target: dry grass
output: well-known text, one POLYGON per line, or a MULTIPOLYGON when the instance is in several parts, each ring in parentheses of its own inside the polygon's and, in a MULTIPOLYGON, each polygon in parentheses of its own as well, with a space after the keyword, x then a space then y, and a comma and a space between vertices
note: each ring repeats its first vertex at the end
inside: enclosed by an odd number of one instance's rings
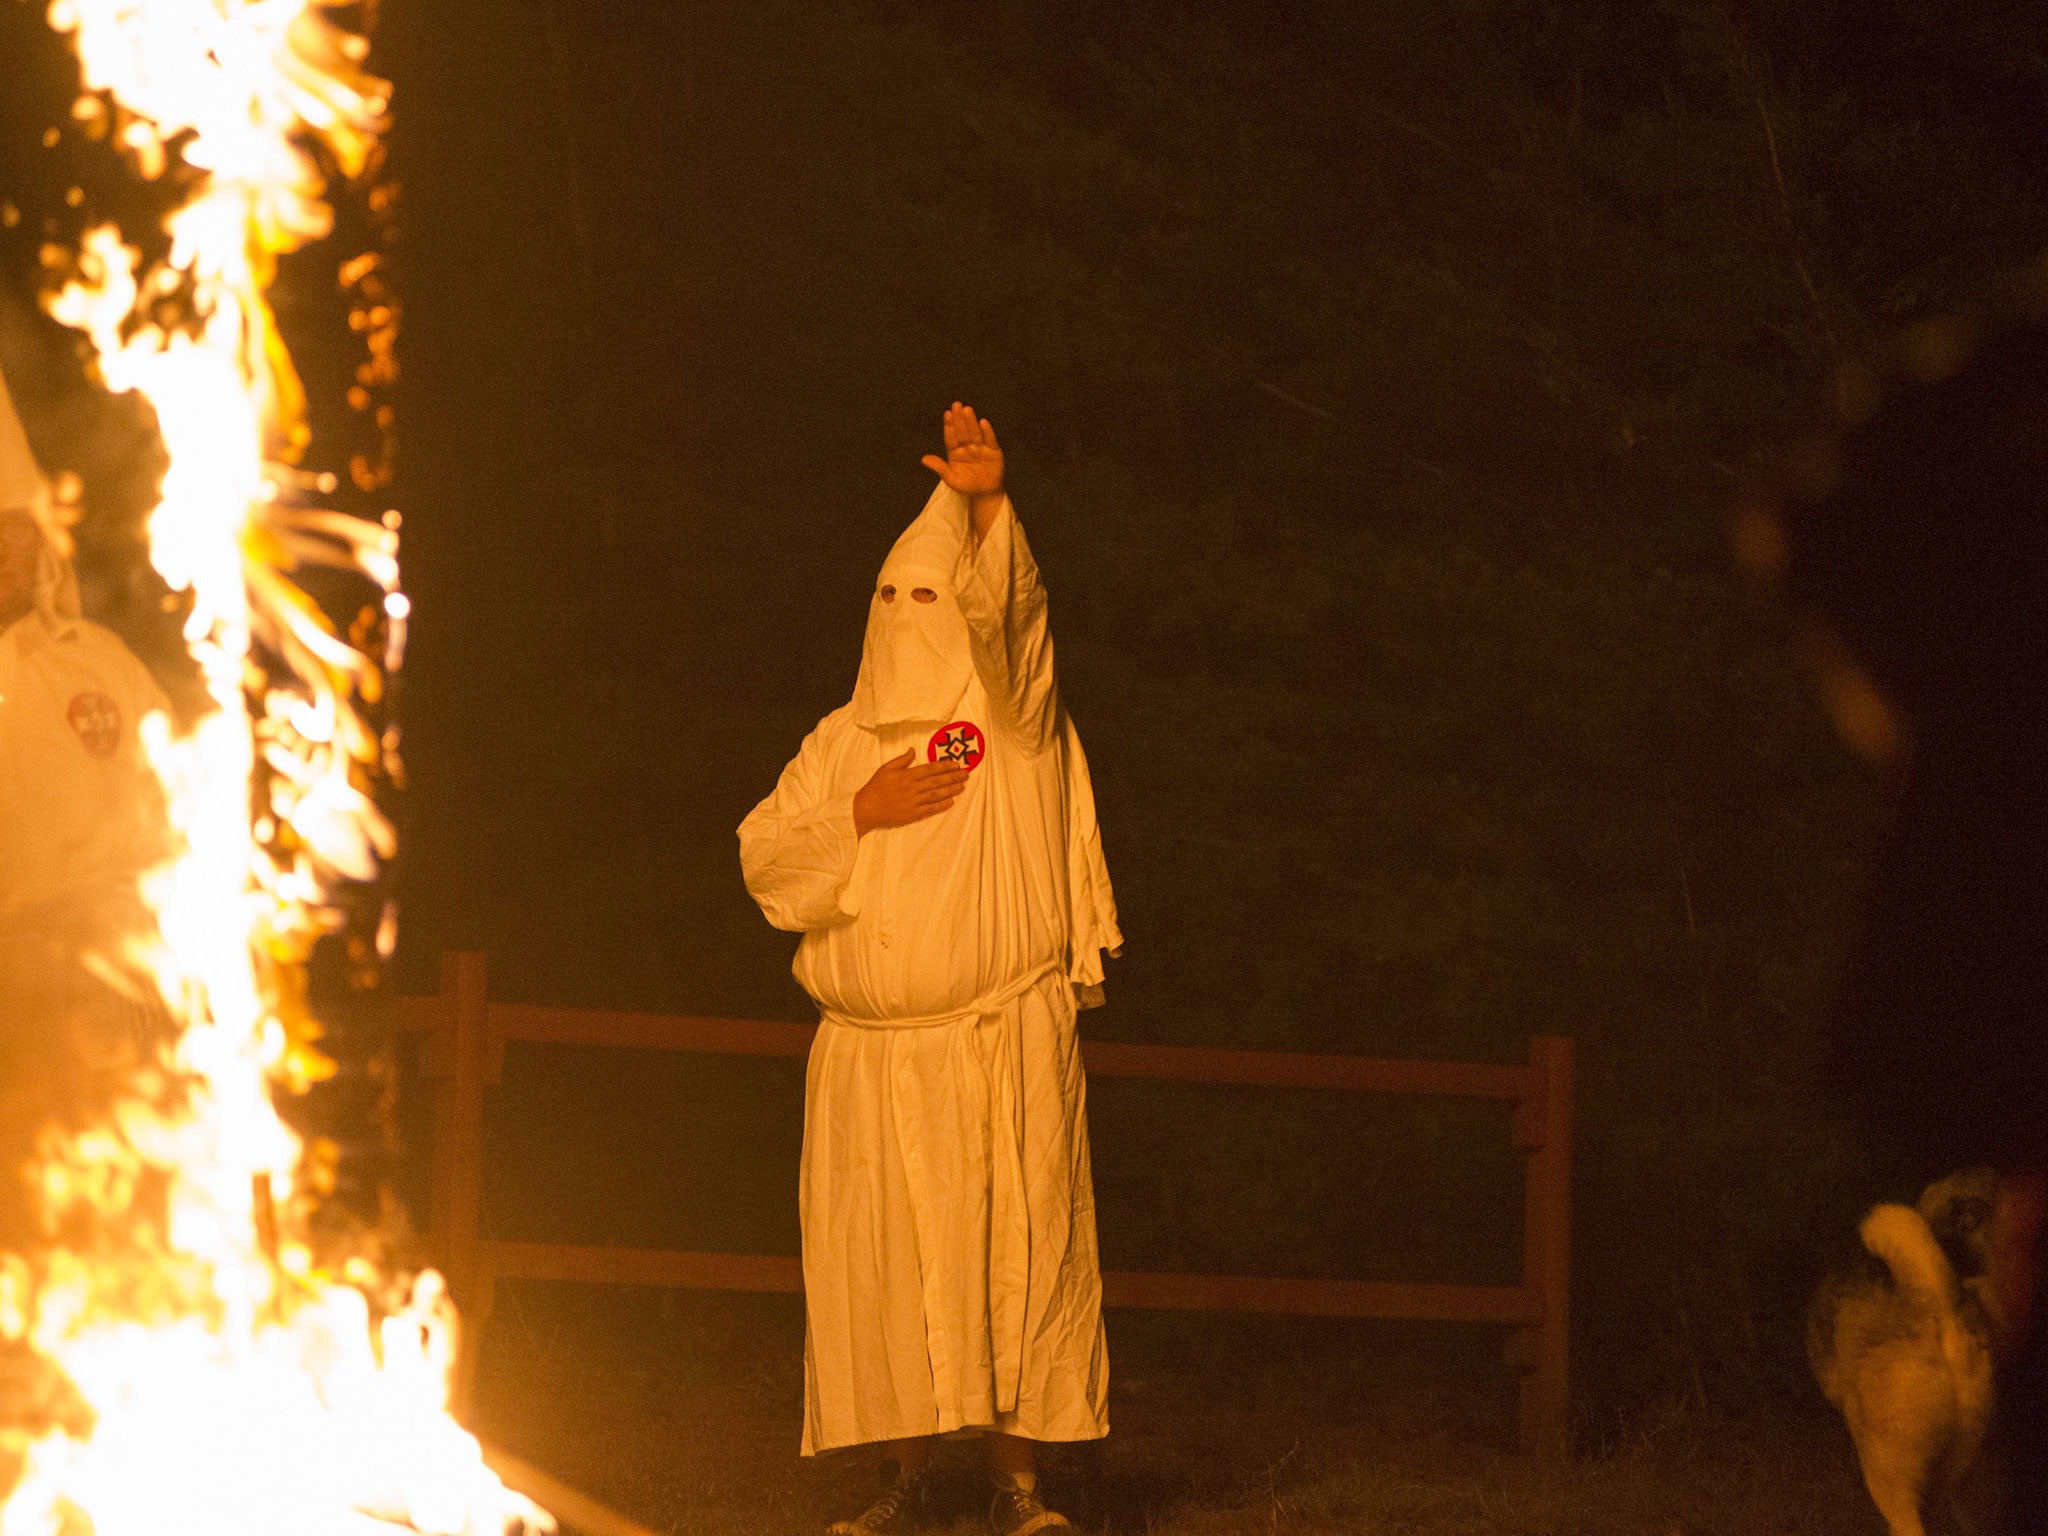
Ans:
MULTIPOLYGON (((1480 1332, 1377 1325, 1204 1320, 1117 1313, 1112 1319, 1114 1433, 1099 1449, 1063 1448, 1047 1458, 1048 1492, 1087 1528, 1129 1536, 1305 1536, 1354 1531, 1456 1536, 1528 1533, 1874 1536, 1880 1528, 1864 1497, 1839 1426, 1795 1408, 1774 1425, 1711 1423, 1683 1411, 1642 1423, 1566 1468, 1537 1468, 1508 1453, 1509 1399, 1491 1339, 1480 1332)), ((860 1452, 802 1462, 796 1455, 801 1317, 792 1298, 642 1294, 506 1286, 485 1354, 478 1415, 483 1433, 659 1530, 715 1536, 814 1536, 829 1519, 859 1507, 876 1471, 860 1452)), ((972 1448, 961 1444, 942 1457, 937 1510, 955 1536, 981 1531, 981 1485, 972 1448)))

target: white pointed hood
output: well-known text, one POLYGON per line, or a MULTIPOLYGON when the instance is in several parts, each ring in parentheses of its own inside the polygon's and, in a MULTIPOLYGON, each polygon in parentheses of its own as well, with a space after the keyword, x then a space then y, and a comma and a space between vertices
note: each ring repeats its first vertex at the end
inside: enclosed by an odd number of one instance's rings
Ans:
POLYGON ((42 534, 35 576, 35 610, 53 629, 67 628, 81 617, 78 589, 70 558, 70 538, 56 518, 49 487, 34 458, 3 374, 0 378, 0 512, 28 510, 42 534))
POLYGON ((940 482, 920 514, 896 541, 882 567, 873 593, 852 709, 856 722, 870 730, 910 721, 950 722, 973 673, 968 628, 958 600, 957 583, 968 539, 969 513, 965 498, 940 482), (913 588, 934 590, 937 600, 925 604, 911 597, 913 588), (895 587, 893 602, 882 599, 884 587, 895 587))

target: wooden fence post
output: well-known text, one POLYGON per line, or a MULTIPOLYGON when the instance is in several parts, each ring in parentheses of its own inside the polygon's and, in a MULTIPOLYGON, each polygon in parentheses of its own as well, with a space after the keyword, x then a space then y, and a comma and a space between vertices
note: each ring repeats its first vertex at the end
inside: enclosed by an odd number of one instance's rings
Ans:
POLYGON ((1524 1454, 1553 1461, 1566 1457, 1569 1447, 1569 1337, 1573 1056, 1570 1038, 1538 1035, 1530 1041, 1530 1063, 1537 1091, 1516 1110, 1516 1137, 1526 1155, 1523 1287, 1538 1299, 1538 1318, 1512 1341, 1510 1358, 1521 1371, 1518 1436, 1524 1454))
POLYGON ((482 953, 444 953, 441 972, 441 1019, 436 1038, 429 1043, 434 1073, 441 1079, 435 1096, 430 1217, 433 1254, 461 1314, 453 1396, 458 1413, 468 1410, 482 1334, 492 1309, 494 1284, 483 1258, 480 1229, 484 1087, 498 1078, 503 1046, 492 1039, 489 1027, 486 960, 482 953))

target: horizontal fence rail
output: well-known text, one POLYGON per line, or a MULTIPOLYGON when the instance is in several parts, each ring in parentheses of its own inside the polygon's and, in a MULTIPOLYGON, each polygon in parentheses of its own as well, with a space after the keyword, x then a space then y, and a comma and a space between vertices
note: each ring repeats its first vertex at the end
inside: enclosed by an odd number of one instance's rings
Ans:
MULTIPOLYGON (((1116 1307, 1507 1324, 1507 1359, 1520 1375, 1519 1440, 1525 1453, 1548 1458, 1564 1455, 1568 1434, 1572 1048, 1567 1037, 1534 1036, 1527 1064, 1454 1063, 1087 1041, 1080 1046, 1087 1075, 1243 1087, 1309 1089, 1490 1099, 1512 1103, 1515 1142, 1525 1155, 1523 1277, 1516 1287, 1116 1272, 1103 1274, 1104 1303, 1116 1307)), ((801 1292, 801 1262, 793 1257, 495 1241, 480 1231, 484 1091, 501 1079, 505 1046, 511 1041, 802 1059, 811 1047, 814 1025, 489 1002, 484 955, 444 954, 439 995, 399 999, 397 1026, 426 1035, 420 1074, 435 1081, 430 1222, 434 1253, 468 1322, 471 1344, 464 1350, 459 1391, 466 1392, 497 1279, 520 1279, 765 1292, 801 1292)))

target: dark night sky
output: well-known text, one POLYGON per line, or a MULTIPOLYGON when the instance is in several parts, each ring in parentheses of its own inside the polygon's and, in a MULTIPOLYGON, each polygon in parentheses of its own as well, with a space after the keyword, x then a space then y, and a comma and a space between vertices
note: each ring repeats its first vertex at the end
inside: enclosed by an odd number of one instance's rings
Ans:
MULTIPOLYGON (((1492 338, 1433 338, 1399 285, 1428 280, 1427 219, 1387 236, 1405 270, 1353 260, 1370 212, 1315 193, 1305 141, 1378 202, 1445 203, 1443 221, 1468 219, 1461 167, 1384 125, 1355 145, 1287 99, 1290 60, 1220 32, 1148 58, 1119 33, 1100 45, 955 9, 614 6, 563 17, 538 5, 393 11, 387 59, 403 90, 409 571, 421 604, 409 705, 416 779, 408 886, 410 974, 441 943, 486 943, 511 992, 714 1011, 802 1013, 782 953, 737 887, 730 832, 814 719, 847 694, 871 570, 926 488, 918 464, 938 405, 965 396, 1004 426, 1020 503, 1051 581, 1069 701, 1089 740, 1133 946, 1114 989, 1139 1031, 1232 1033, 1247 995, 1284 1020, 1251 1031, 1358 1042, 1358 1027, 1316 1021, 1396 970, 1441 972, 1453 952, 1489 1007, 1522 984, 1487 972, 1488 927, 1526 914, 1476 912, 1462 881, 1550 879, 1526 805, 1593 743, 1502 744, 1578 662, 1516 660, 1532 624, 1591 625, 1595 646, 1627 646, 1650 598, 1614 603, 1587 583, 1647 581, 1673 552, 1563 479, 1614 480, 1614 466, 1463 387, 1502 394, 1492 338), (1249 74, 1242 121, 1146 122, 1142 70, 1249 74), (1361 429, 1278 402, 1337 356, 1361 429), (1405 562, 1467 563, 1463 591, 1404 593, 1405 562), (1364 318, 1318 314, 1348 282, 1377 282, 1364 318), (1262 203, 1247 184, 1307 178, 1310 201, 1262 203), (1448 503, 1415 486, 1449 456, 1448 503), (1437 694, 1470 721, 1428 719, 1437 694), (1530 518, 1559 532, 1531 551, 1530 518)), ((1370 1026, 1407 1049, 1472 1047, 1471 998, 1440 989, 1426 1029, 1404 1028, 1407 1001, 1370 1026)), ((1710 504, 1677 533, 1681 587, 1713 553, 1710 504)), ((1395 91, 1426 90, 1427 58, 1378 63, 1395 91)), ((1658 922, 1681 922, 1669 871, 1658 873, 1658 922)), ((1563 735, 1633 728, 1613 719, 1562 723, 1563 735)))
POLYGON ((1875 188, 1818 184, 1840 148, 1913 128, 1795 117, 1805 98, 1778 86, 1802 230, 1787 241, 1750 99, 1721 44, 1678 22, 1568 6, 1476 6, 1429 20, 1294 7, 1165 12, 725 3, 576 7, 515 3, 391 8, 383 55, 400 88, 408 569, 420 608, 411 673, 406 976, 423 986, 440 946, 483 945, 509 995, 788 1017, 808 1010, 738 882, 731 831, 815 719, 847 695, 871 571, 928 484, 917 462, 945 400, 969 398, 1004 427, 1018 501, 1050 580, 1067 697, 1089 744, 1131 944, 1098 1029, 1453 1054, 1512 1052, 1529 1028, 1623 1029, 1648 1011, 1696 1014, 1702 964, 1720 1007, 1805 1008, 1778 982, 1816 909, 1840 851, 1805 799, 1837 767, 1784 664, 1724 578, 1718 521, 1735 472, 1788 425, 1826 356, 1794 259, 1821 267, 1836 332, 1852 333, 2023 250, 2028 214, 1985 198, 1983 250, 1946 255, 1924 195, 1948 170, 1934 155, 1875 188))
MULTIPOLYGON (((844 133, 849 104, 749 62, 781 53, 772 20, 732 36, 714 10, 648 7, 576 16, 573 31, 551 30, 546 11, 439 9, 393 25, 391 69, 409 82, 399 162, 412 209, 407 235, 410 570, 423 613, 411 684, 417 783, 409 944, 487 940, 511 989, 720 1011, 798 1011, 781 951, 739 889, 732 830, 812 723, 850 690, 866 589, 895 529, 921 502, 934 410, 961 393, 1002 419, 1019 393, 996 385, 1029 325, 1012 296, 976 296, 976 274, 900 233, 877 249, 846 208, 847 189, 802 160, 803 145, 844 133)), ((958 178, 967 167, 937 120, 918 132, 911 80, 874 79, 874 100, 897 102, 919 164, 870 163, 861 173, 958 178)), ((1036 431, 1028 411, 1015 420, 1021 501, 1036 431)), ((1057 519, 1046 511, 1046 558, 1061 573, 1057 519)))

